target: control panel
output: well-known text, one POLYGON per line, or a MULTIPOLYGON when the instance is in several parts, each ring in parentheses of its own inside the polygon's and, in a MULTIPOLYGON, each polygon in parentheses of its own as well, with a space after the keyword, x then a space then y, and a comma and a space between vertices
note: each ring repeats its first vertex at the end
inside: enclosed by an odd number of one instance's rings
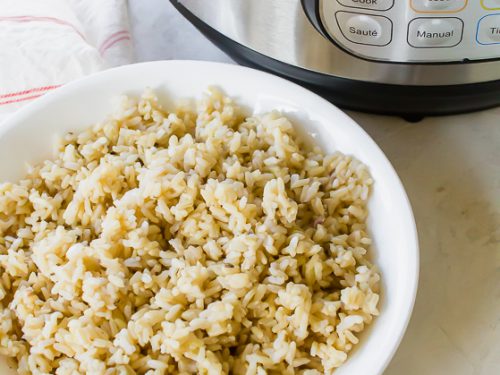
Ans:
POLYGON ((500 0, 318 0, 320 17, 324 28, 332 39, 341 47, 354 55, 371 60, 399 62, 431 63, 442 62, 458 62, 466 60, 480 60, 500 58, 500 0))

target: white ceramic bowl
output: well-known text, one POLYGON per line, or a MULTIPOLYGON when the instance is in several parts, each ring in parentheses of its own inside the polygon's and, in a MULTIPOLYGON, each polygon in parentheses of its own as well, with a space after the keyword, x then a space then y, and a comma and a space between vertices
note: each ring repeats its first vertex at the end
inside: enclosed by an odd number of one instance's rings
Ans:
MULTIPOLYGON (((380 315, 363 335, 359 344, 336 374, 379 374, 383 372, 396 350, 403 336, 412 312, 418 281, 418 240, 411 208, 403 187, 391 164, 371 138, 348 116, 320 97, 299 86, 277 77, 244 67, 214 63, 189 61, 167 61, 130 65, 106 71, 69 84, 37 100, 21 110, 0 127, 0 181, 14 181, 24 175, 24 162, 36 163, 51 156, 54 135, 74 130, 81 130, 102 119, 110 111, 111 99, 120 94, 140 94, 145 87, 152 87, 166 103, 168 98, 197 97, 209 86, 217 86, 246 106, 257 112, 279 109, 295 120, 297 125, 315 138, 326 151, 338 150, 354 156, 369 166, 375 183, 369 206, 369 228, 374 241, 374 261, 380 268, 382 279, 382 296, 380 306, 380 315)), ((0 358, 0 374, 15 373, 7 370, 5 358, 0 358)))

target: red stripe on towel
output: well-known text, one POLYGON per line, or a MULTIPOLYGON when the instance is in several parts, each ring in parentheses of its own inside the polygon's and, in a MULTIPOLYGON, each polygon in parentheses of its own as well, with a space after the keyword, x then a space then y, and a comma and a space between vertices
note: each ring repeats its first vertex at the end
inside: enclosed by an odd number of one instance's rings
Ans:
POLYGON ((99 51, 101 55, 110 48, 120 41, 129 40, 131 39, 129 35, 128 31, 122 31, 124 32, 116 33, 113 38, 108 38, 105 43, 102 44, 99 50, 99 51))
POLYGON ((51 86, 47 86, 35 88, 27 89, 22 91, 14 92, 9 93, 0 95, 0 99, 10 98, 12 97, 24 95, 33 93, 37 92, 41 92, 51 90, 59 87, 62 85, 53 85, 51 86))
POLYGON ((102 50, 101 55, 113 46, 119 42, 126 40, 129 40, 132 39, 128 36, 124 36, 115 40, 111 43, 105 48, 102 50))
POLYGON ((123 30, 116 32, 108 36, 101 44, 99 51, 101 51, 106 48, 109 42, 113 39, 119 36, 123 35, 127 35, 130 33, 126 30, 123 30))
POLYGON ((68 26, 72 28, 82 39, 86 41, 85 37, 74 25, 64 20, 52 17, 28 16, 12 16, 10 17, 0 17, 0 21, 23 22, 49 22, 62 25, 68 26))
POLYGON ((39 94, 35 95, 29 96, 26 97, 13 99, 5 101, 0 102, 0 105, 5 105, 20 102, 37 98, 43 95, 44 94, 39 94))

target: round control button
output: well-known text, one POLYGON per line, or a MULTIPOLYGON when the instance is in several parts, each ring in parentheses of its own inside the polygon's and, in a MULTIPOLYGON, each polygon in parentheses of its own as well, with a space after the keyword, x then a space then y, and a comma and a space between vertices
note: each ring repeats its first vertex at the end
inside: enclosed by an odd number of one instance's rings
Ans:
POLYGON ((387 17, 340 11, 335 14, 337 22, 342 33, 345 38, 353 43, 377 46, 384 46, 390 43, 392 36, 392 23, 387 17))
POLYGON ((481 3, 482 7, 488 10, 499 10, 500 8, 500 0, 481 0, 481 3))
POLYGON ((433 48, 453 47, 460 43, 463 31, 463 22, 457 18, 417 18, 410 23, 408 31, 408 41, 411 46, 419 48, 433 48))
POLYGON ((354 8, 367 9, 385 11, 391 8, 394 4, 394 0, 336 0, 342 5, 348 7, 354 8))
POLYGON ((477 36, 477 41, 481 44, 495 44, 500 43, 500 15, 495 14, 483 17, 480 21, 478 25, 477 36))
POLYGON ((496 42, 500 42, 500 17, 497 17, 491 16, 486 18, 484 24, 483 22, 482 28, 485 32, 484 34, 491 40, 496 42))
POLYGON ((433 9, 440 10, 449 8, 454 6, 455 1, 453 0, 423 0, 423 6, 427 8, 433 10, 433 9))
POLYGON ((350 18, 346 23, 347 27, 351 40, 361 43, 369 41, 372 43, 376 43, 376 42, 381 36, 381 27, 379 23, 372 18, 368 16, 364 15, 359 15, 350 18))
POLYGON ((468 0, 411 0, 411 5, 413 9, 417 12, 428 13, 451 12, 457 12, 465 8, 468 0))
POLYGON ((439 19, 435 19, 420 24, 417 29, 416 36, 419 41, 424 44, 433 45, 438 45, 447 43, 450 38, 452 38, 455 31, 452 26, 448 21, 439 19))

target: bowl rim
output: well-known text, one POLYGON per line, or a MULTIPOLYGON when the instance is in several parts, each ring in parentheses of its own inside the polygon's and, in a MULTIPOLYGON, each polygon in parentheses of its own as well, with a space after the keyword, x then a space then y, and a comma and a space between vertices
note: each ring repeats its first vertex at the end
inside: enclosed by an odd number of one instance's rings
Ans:
MULTIPOLYGON (((132 72, 147 67, 153 67, 157 65, 166 68, 177 65, 189 66, 193 69, 207 69, 229 70, 248 75, 252 75, 259 79, 273 81, 280 85, 285 86, 299 94, 310 97, 315 101, 326 111, 334 112, 341 120, 356 130, 359 134, 365 138, 384 165, 388 172, 393 175, 394 188, 396 188, 403 199, 405 218, 409 234, 407 250, 411 250, 410 256, 411 262, 414 266, 408 282, 411 288, 405 295, 405 300, 403 306, 405 306, 405 317, 400 321, 398 329, 399 334, 387 351, 384 359, 373 374, 382 374, 389 364, 397 351, 406 332, 414 309, 418 289, 420 264, 419 241, 416 223, 410 201, 402 182, 393 166, 385 154, 373 139, 359 124, 343 111, 317 94, 291 81, 273 74, 244 66, 210 61, 188 60, 159 60, 129 64, 108 69, 85 76, 65 84, 54 90, 29 103, 0 122, 0 144, 5 134, 11 129, 17 126, 22 126, 23 120, 31 117, 33 113, 47 105, 82 87, 97 84, 108 76, 128 70, 132 72)), ((303 108, 306 112, 308 108, 303 108)), ((223 84, 219 85, 223 88, 223 84)))

